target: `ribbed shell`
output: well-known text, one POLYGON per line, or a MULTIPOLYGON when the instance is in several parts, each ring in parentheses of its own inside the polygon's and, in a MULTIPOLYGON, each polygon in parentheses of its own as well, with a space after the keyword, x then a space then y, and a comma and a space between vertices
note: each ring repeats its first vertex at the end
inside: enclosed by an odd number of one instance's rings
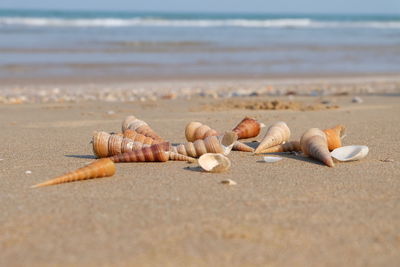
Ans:
POLYGON ((162 142, 160 140, 156 140, 152 138, 139 133, 134 130, 130 129, 127 129, 123 134, 124 137, 131 139, 134 141, 149 145, 150 145, 162 142))
MULTIPOLYGON (((186 126, 185 131, 185 136, 188 142, 193 142, 200 139, 204 139, 210 136, 221 136, 223 135, 210 127, 199 122, 191 122, 186 126)), ((255 150, 254 149, 247 145, 238 141, 237 140, 234 144, 232 149, 234 150, 248 152, 252 152, 255 150)))
POLYGON ((269 128, 267 131, 265 136, 261 142, 258 146, 255 151, 255 153, 260 153, 264 150, 270 147, 281 144, 284 142, 288 141, 290 137, 290 130, 285 122, 280 121, 275 123, 271 126, 269 128))
POLYGON ((333 168, 334 164, 328 149, 327 140, 325 133, 319 129, 315 128, 311 128, 305 132, 301 138, 300 142, 301 148, 304 153, 305 154, 326 164, 328 166, 333 168))
POLYGON ((219 140, 216 136, 210 136, 202 140, 200 139, 193 142, 187 142, 174 147, 172 147, 171 151, 181 154, 196 158, 199 157, 204 154, 209 153, 224 153, 224 150, 219 140))
POLYGON ((251 138, 255 137, 259 135, 261 129, 261 125, 258 121, 254 119, 249 117, 245 117, 233 130, 238 136, 238 139, 244 139, 251 138))
POLYGON ((345 126, 343 125, 338 125, 336 126, 322 131, 326 134, 328 146, 328 149, 331 151, 342 146, 341 139, 341 138, 345 131, 345 126))
POLYGON ((145 122, 136 118, 137 117, 131 116, 129 116, 123 121, 122 126, 122 132, 124 132, 128 129, 132 129, 141 134, 156 140, 164 141, 146 122, 145 122))
POLYGON ((33 187, 39 187, 53 185, 70 182, 88 179, 99 178, 111 176, 115 174, 116 170, 114 162, 107 158, 97 160, 86 166, 78 169, 74 171, 45 182, 32 186, 33 187))
POLYGON ((186 126, 185 130, 185 134, 187 141, 192 142, 193 142, 200 139, 204 139, 207 137, 212 136, 216 136, 220 135, 217 131, 211 128, 210 127, 199 122, 191 122, 186 126))
POLYGON ((128 138, 125 138, 117 134, 111 134, 104 132, 94 132, 92 139, 93 151, 96 156, 100 158, 114 155, 134 150, 139 149, 148 145, 136 142, 128 138))
POLYGON ((287 152, 297 152, 301 151, 300 141, 290 141, 290 142, 286 142, 286 143, 274 146, 261 151, 260 153, 270 153, 287 152))
POLYGON ((193 163, 197 161, 195 158, 191 157, 181 154, 172 151, 168 151, 170 152, 167 152, 169 156, 169 160, 176 161, 185 161, 193 163))
POLYGON ((127 152, 110 157, 110 159, 116 163, 123 162, 163 162, 168 161, 169 157, 168 153, 166 151, 170 151, 170 146, 169 142, 164 142, 166 143, 155 144, 149 147, 144 147, 140 149, 127 152))

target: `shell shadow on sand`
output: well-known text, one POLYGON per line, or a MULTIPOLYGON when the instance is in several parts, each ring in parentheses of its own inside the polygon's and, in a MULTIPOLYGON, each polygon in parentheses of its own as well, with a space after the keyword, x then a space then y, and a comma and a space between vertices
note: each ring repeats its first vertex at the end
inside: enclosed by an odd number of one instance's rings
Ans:
POLYGON ((85 159, 97 159, 97 157, 93 155, 79 155, 69 154, 67 155, 63 155, 66 157, 78 158, 85 159))

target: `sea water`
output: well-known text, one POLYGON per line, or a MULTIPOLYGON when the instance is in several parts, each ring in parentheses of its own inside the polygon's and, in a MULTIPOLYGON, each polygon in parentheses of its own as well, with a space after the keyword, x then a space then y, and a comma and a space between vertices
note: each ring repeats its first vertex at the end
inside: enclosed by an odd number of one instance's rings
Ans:
POLYGON ((115 12, 15 10, 0 10, 0 78, 43 77, 74 77, 78 76, 93 77, 99 76, 143 78, 210 77, 262 77, 278 75, 307 75, 381 73, 400 73, 400 16, 380 15, 309 15, 273 14, 191 14, 115 12))

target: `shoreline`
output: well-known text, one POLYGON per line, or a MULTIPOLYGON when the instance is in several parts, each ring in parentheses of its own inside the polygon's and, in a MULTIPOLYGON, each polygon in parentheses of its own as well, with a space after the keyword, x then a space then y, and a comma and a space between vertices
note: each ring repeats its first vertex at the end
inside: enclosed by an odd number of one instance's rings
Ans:
POLYGON ((289 95, 312 96, 321 97, 331 95, 349 94, 354 95, 368 95, 381 94, 400 95, 400 74, 390 74, 380 75, 351 76, 324 76, 302 77, 289 76, 254 79, 241 79, 237 77, 233 79, 222 78, 216 79, 209 78, 188 80, 184 79, 156 80, 122 80, 118 82, 113 78, 105 77, 106 82, 99 81, 88 83, 78 80, 67 79, 60 83, 50 80, 41 80, 37 83, 9 85, 3 82, 0 86, 0 103, 11 104, 69 102, 81 102, 90 101, 113 102, 157 101, 159 99, 183 99, 202 98, 227 99, 241 97, 272 97, 289 95))

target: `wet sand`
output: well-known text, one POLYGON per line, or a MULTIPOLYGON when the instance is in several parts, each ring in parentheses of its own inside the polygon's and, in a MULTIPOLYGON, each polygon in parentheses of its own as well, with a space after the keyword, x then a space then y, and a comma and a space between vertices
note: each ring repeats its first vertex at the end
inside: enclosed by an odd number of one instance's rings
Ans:
MULTIPOLYGON (((340 108, 315 111, 271 110, 253 110, 229 107, 222 104, 220 109, 202 109, 202 105, 223 103, 224 99, 197 96, 190 98, 162 99, 128 102, 81 101, 73 102, 26 103, 18 105, 0 104, 1 139, 0 148, 0 266, 61 266, 67 265, 86 266, 371 266, 398 266, 400 262, 400 144, 398 136, 400 128, 400 97, 395 94, 375 94, 360 95, 364 103, 351 103, 354 94, 318 96, 291 96, 290 100, 313 104, 326 100, 340 108), (131 114, 146 121, 162 136, 174 143, 184 142, 184 126, 191 121, 201 121, 219 130, 230 129, 246 115, 254 117, 268 125, 277 120, 285 120, 293 132, 293 139, 298 139, 305 130, 312 127, 326 128, 339 123, 347 125, 347 136, 344 140, 345 145, 355 144, 368 145, 371 153, 359 162, 339 163, 331 169, 303 156, 284 155, 282 161, 273 164, 261 163, 262 157, 240 152, 231 152, 232 167, 227 173, 211 174, 202 172, 193 164, 182 162, 118 164, 116 176, 31 190, 30 186, 82 166, 94 159, 89 142, 94 130, 119 131, 124 117, 131 114), (225 179, 232 179, 238 183, 234 187, 219 183, 225 179)), ((251 100, 288 100, 290 96, 252 96, 251 100)))

